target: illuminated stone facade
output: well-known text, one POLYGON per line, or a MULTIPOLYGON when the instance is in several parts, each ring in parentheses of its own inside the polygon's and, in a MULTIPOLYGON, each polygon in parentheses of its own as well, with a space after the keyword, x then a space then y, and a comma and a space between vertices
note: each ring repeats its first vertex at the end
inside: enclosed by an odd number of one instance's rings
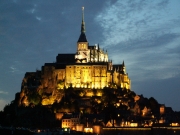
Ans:
POLYGON ((64 128, 70 128, 71 130, 75 130, 76 129, 76 125, 80 123, 80 115, 78 114, 65 114, 65 117, 64 115, 62 119, 62 123, 61 127, 64 128))
MULTIPOLYGON (((112 62, 108 62, 104 61, 105 62, 100 61, 94 62, 84 62, 80 63, 79 60, 73 59, 77 62, 71 63, 66 63, 66 65, 63 64, 65 63, 57 63, 57 67, 58 66, 63 68, 56 68, 55 67, 53 71, 53 66, 51 69, 54 75, 55 75, 57 80, 55 81, 62 82, 57 85, 58 89, 64 89, 65 86, 67 88, 71 86, 75 88, 88 88, 103 89, 101 88, 112 86, 112 84, 116 85, 122 88, 130 89, 131 84, 128 75, 126 74, 124 62, 122 63, 124 64, 116 65, 112 65, 112 62)), ((44 70, 50 68, 48 64, 44 66, 44 70)), ((68 53, 67 56, 68 58, 68 53)), ((62 55, 57 55, 60 56, 62 55)))

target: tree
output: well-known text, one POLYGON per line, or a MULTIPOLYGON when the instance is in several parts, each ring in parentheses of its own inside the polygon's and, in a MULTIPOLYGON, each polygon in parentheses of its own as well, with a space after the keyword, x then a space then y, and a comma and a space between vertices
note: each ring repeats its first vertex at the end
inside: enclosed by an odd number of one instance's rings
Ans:
POLYGON ((159 109, 159 104, 156 99, 155 99, 152 97, 149 98, 149 103, 152 110, 153 111, 157 111, 155 110, 159 109))
POLYGON ((28 95, 28 100, 29 102, 34 104, 37 105, 41 103, 41 96, 36 92, 32 92, 32 93, 28 95))

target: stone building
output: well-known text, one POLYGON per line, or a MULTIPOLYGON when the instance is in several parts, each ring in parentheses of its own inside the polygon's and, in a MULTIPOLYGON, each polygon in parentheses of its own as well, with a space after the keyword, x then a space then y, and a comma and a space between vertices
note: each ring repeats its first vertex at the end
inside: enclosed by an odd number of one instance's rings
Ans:
MULTIPOLYGON (((108 87, 111 83, 115 83, 118 86, 122 88, 130 89, 130 78, 129 80, 127 73, 126 75, 126 70, 124 62, 118 65, 114 65, 113 66, 112 61, 108 61, 108 55, 107 51, 103 51, 99 46, 99 45, 90 46, 87 40, 85 33, 85 32, 84 12, 83 11, 81 29, 81 33, 79 38, 77 42, 77 50, 75 54, 59 54, 56 58, 56 63, 55 63, 51 65, 46 64, 43 66, 43 70, 49 69, 50 69, 56 78, 56 81, 61 81, 64 85, 62 86, 67 87, 65 88, 72 86, 72 87, 81 88, 90 88, 101 89, 105 87, 108 87)), ((48 72, 43 72, 48 75, 50 71, 48 70, 48 72)), ((63 89, 63 87, 59 88, 63 89)))

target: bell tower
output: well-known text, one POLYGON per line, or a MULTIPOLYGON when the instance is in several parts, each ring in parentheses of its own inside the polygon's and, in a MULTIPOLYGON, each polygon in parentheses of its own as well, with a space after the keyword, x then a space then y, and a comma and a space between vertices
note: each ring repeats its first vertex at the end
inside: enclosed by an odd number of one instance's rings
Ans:
POLYGON ((79 38, 77 42, 77 52, 75 56, 76 62, 79 63, 85 63, 89 62, 89 55, 88 42, 86 38, 85 32, 85 28, 84 13, 84 7, 82 7, 82 18, 81 29, 81 33, 79 38))

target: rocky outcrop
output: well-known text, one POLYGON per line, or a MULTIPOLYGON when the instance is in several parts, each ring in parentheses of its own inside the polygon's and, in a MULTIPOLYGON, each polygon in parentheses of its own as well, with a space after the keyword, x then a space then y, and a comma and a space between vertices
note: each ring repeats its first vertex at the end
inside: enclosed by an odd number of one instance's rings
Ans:
POLYGON ((64 93, 62 89, 58 89, 58 87, 63 87, 58 85, 62 85, 57 82, 53 73, 53 68, 49 68, 51 69, 47 71, 45 71, 27 72, 24 77, 22 81, 20 96, 18 104, 19 106, 23 105, 24 106, 28 106, 31 104, 35 104, 35 105, 39 104, 46 105, 51 105, 55 102, 60 102, 61 99, 64 93))

